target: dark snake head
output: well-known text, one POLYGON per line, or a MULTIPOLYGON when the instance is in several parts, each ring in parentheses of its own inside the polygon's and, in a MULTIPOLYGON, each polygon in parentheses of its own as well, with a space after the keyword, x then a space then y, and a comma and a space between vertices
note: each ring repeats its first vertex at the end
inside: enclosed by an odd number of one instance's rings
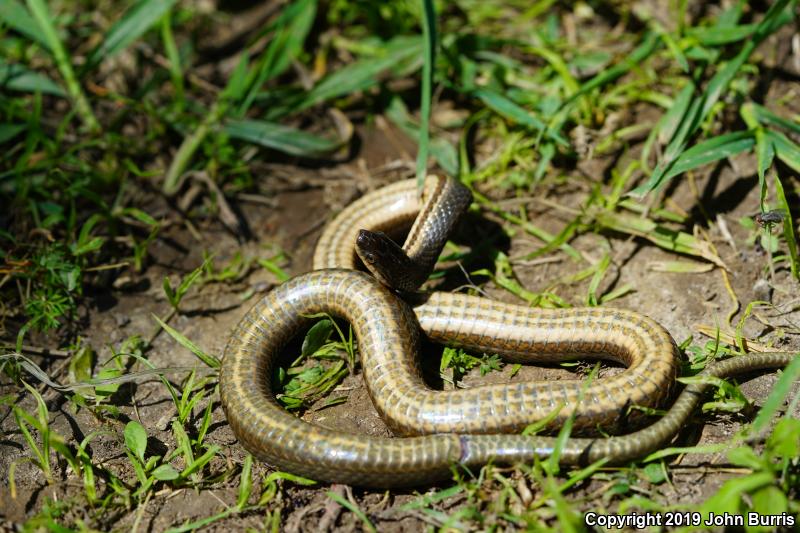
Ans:
MULTIPOLYGON (((421 283, 415 266, 403 249, 382 232, 375 232, 363 229, 358 232, 355 249, 358 255, 366 267, 378 281, 389 287, 402 291, 415 291, 421 283)), ((428 276, 426 275, 421 279, 423 280, 428 276)))

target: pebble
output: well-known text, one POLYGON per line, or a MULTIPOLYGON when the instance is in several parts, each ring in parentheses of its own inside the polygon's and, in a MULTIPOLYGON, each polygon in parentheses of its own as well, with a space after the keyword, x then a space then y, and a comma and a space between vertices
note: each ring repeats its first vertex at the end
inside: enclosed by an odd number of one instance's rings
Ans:
POLYGON ((753 289, 754 295, 756 300, 771 302, 772 296, 772 288, 769 284, 766 279, 761 278, 753 285, 753 289))

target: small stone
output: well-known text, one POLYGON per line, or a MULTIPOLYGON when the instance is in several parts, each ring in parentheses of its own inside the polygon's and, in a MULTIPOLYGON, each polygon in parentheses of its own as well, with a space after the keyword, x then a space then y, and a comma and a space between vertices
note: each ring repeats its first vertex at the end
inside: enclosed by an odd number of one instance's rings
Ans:
POLYGON ((766 279, 761 278, 753 285, 753 289, 754 295, 756 300, 762 301, 771 302, 772 294, 772 288, 769 284, 766 279))
POLYGON ((168 412, 161 416, 154 426, 161 431, 166 431, 170 426, 173 418, 173 414, 168 412))

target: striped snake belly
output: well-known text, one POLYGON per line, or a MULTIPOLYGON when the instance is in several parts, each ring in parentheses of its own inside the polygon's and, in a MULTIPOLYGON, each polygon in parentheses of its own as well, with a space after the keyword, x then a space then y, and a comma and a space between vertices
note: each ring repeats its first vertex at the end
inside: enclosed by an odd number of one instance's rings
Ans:
MULTIPOLYGON (((560 425, 575 411, 575 429, 615 429, 632 405, 656 407, 669 395, 677 370, 676 346, 668 333, 653 320, 627 310, 591 308, 560 310, 534 309, 461 294, 435 292, 413 308, 366 273, 353 270, 357 262, 352 246, 360 228, 384 230, 398 224, 407 226, 421 209, 412 179, 366 195, 345 210, 324 231, 314 255, 314 271, 291 279, 273 290, 247 313, 232 335, 225 352, 220 378, 221 394, 228 420, 240 442, 255 456, 288 471, 321 480, 382 487, 416 484, 447 476, 451 464, 480 465, 490 460, 505 462, 525 461, 552 453, 554 438, 506 435, 548 417, 551 428, 560 425), (394 432, 407 438, 381 438, 349 434, 310 424, 287 412, 277 401, 272 386, 273 364, 284 345, 310 323, 309 315, 323 311, 350 321, 357 339, 365 383, 376 409, 394 432), (614 376, 591 380, 523 381, 444 391, 431 389, 422 379, 417 352, 420 332, 432 340, 473 350, 500 353, 513 362, 556 362, 586 356, 616 360, 628 368, 614 376)), ((704 384, 685 390, 669 414, 654 425, 627 436, 601 439, 571 438, 562 449, 561 461, 571 463, 606 457, 619 462, 653 448, 676 431, 695 404, 704 384)), ((766 360, 750 360, 749 365, 778 366, 787 362, 785 355, 766 360)), ((726 372, 748 370, 741 363, 726 372)))

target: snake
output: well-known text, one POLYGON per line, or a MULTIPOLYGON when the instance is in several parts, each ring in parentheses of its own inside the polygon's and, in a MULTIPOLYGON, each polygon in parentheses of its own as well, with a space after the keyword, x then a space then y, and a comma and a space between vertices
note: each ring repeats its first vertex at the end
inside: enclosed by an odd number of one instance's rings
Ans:
MULTIPOLYGON (((609 464, 622 464, 654 451, 677 435, 713 381, 705 378, 686 385, 665 414, 644 428, 635 414, 661 406, 672 394, 680 362, 677 347, 669 333, 653 319, 625 309, 596 307, 557 309, 532 308, 463 293, 418 291, 471 198, 470 190, 453 178, 429 176, 420 195, 415 180, 403 180, 366 194, 339 213, 324 229, 314 252, 313 270, 277 285, 244 315, 227 342, 220 371, 220 393, 227 420, 240 444, 258 459, 287 472, 320 481, 378 488, 424 485, 452 476, 452 467, 477 468, 489 463, 504 464, 526 463, 555 454, 562 465, 586 465, 602 460, 609 464), (349 321, 357 342, 364 382, 375 408, 395 436, 383 437, 354 434, 310 423, 288 412, 278 401, 272 375, 285 344, 311 325, 321 312, 349 321), (437 391, 424 381, 417 352, 422 338, 475 352, 499 353, 508 361, 552 363, 593 357, 622 363, 624 371, 600 378, 540 381, 516 381, 437 391), (519 434, 532 423, 551 434, 569 421, 573 433, 564 441, 555 436, 519 434), (411 227, 403 247, 395 244, 389 235, 411 227), (371 273, 358 270, 363 264, 371 273)), ((775 352, 733 357, 707 365, 700 376, 723 378, 755 370, 785 367, 794 357, 792 353, 775 352)))

